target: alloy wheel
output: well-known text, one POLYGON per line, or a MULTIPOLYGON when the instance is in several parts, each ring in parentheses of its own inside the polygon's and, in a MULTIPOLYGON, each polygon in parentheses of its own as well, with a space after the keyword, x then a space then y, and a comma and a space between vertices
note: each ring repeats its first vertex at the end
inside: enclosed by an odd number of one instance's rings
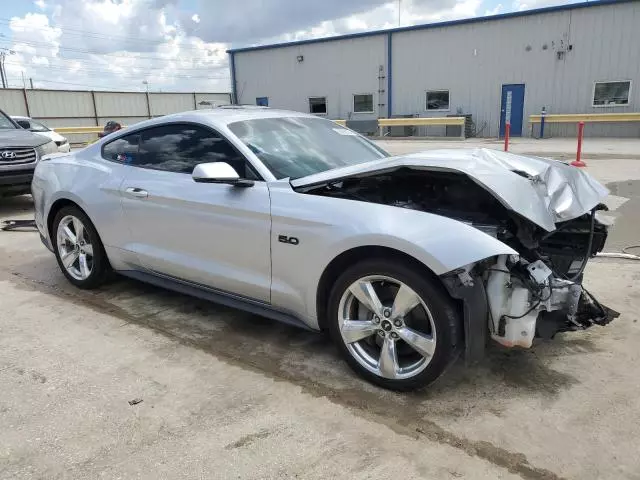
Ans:
POLYGON ((416 376, 428 366, 436 350, 436 330, 432 315, 425 303, 416 292, 403 282, 387 276, 374 275, 361 278, 351 284, 344 292, 339 303, 338 318, 341 335, 347 349, 356 361, 370 372, 387 379, 406 379, 416 376))
POLYGON ((72 215, 67 215, 61 219, 58 225, 57 232, 57 247, 59 256, 62 264, 67 272, 76 280, 85 280, 90 276, 93 269, 94 261, 94 250, 85 227, 80 219, 72 215))

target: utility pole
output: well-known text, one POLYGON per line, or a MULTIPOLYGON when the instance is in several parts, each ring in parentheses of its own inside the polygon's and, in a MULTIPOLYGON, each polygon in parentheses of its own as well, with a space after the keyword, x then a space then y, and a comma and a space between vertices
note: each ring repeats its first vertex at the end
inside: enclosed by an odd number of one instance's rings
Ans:
POLYGON ((29 78, 30 86, 31 90, 32 89, 34 88, 33 83, 33 79, 31 78, 29 78))
POLYGON ((401 6, 402 0, 398 0, 398 27, 402 26, 401 25, 401 6))
POLYGON ((4 48, 0 48, 0 75, 2 82, 2 88, 8 88, 8 79, 5 68, 5 59, 7 54, 12 55, 16 53, 12 50, 4 48))
POLYGON ((26 89, 26 82, 24 72, 23 70, 21 73, 23 84, 23 88, 26 89))
POLYGON ((4 51, 0 51, 0 75, 2 83, 2 89, 7 88, 4 71, 4 65, 5 53, 4 51))

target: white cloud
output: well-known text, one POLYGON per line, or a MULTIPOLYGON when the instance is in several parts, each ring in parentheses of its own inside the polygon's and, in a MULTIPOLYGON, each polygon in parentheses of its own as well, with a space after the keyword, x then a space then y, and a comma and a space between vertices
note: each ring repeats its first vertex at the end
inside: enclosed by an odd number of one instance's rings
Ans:
POLYGON ((583 0, 514 0, 511 8, 515 11, 520 11, 546 7, 551 6, 560 5, 570 3, 575 3, 583 0))
MULTIPOLYGON (((33 78, 36 86, 48 88, 78 88, 143 89, 142 80, 148 81, 151 90, 210 91, 228 91, 230 87, 226 44, 208 42, 185 34, 176 21, 167 2, 160 8, 152 9, 149 0, 58 0, 50 16, 40 13, 31 13, 11 19, 10 25, 12 48, 17 52, 6 60, 6 67, 12 85, 22 85, 21 74, 33 78)), ((199 20, 199 15, 192 15, 199 20)))
MULTIPOLYGON (((396 27, 398 23, 398 0, 328 0, 316 1, 288 0, 245 0, 232 4, 227 0, 195 0, 195 4, 181 0, 34 0, 32 12, 10 20, 11 37, 0 37, 0 46, 13 49, 16 53, 8 57, 6 65, 11 84, 20 86, 22 73, 34 79, 36 86, 52 88, 73 88, 72 84, 79 88, 144 89, 143 81, 147 81, 151 90, 173 90, 228 91, 230 85, 226 48, 297 40, 396 27)), ((514 0, 512 5, 501 4, 491 9, 482 8, 483 0, 401 0, 402 26, 443 21, 499 13, 506 9, 515 10, 557 3, 562 0, 514 0)))
POLYGON ((484 15, 487 16, 496 15, 503 12, 503 6, 502 4, 498 4, 492 9, 486 9, 484 15))

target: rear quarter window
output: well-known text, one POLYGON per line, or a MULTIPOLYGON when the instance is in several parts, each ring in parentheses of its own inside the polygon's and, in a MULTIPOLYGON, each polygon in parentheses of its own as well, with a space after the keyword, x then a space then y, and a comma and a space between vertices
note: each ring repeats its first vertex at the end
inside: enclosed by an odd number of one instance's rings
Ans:
POLYGON ((140 134, 131 134, 119 138, 104 145, 102 151, 102 157, 107 160, 120 163, 127 164, 137 163, 139 156, 139 150, 140 134))

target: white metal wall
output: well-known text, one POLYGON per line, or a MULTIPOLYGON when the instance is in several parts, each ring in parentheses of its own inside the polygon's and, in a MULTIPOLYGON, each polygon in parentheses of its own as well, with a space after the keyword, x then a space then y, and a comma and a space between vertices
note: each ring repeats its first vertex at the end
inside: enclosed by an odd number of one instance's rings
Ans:
POLYGON ((269 97, 269 107, 282 108, 309 113, 308 97, 327 97, 328 118, 350 118, 361 120, 368 120, 386 116, 386 109, 379 115, 379 103, 386 103, 386 92, 379 98, 379 67, 386 65, 386 35, 345 40, 337 43, 318 43, 237 54, 235 61, 238 103, 255 104, 257 97, 269 97), (353 94, 370 93, 374 95, 374 114, 353 114, 353 94), (303 56, 303 61, 298 61, 297 56, 303 56))
MULTIPOLYGON (((392 33, 392 115, 443 116, 460 112, 471 113, 481 136, 498 136, 502 84, 525 84, 523 135, 529 135, 528 117, 546 107, 549 113, 640 112, 640 1, 549 12, 525 16, 392 33), (632 80, 630 105, 618 107, 592 107, 594 81, 632 80), (450 91, 450 111, 426 112, 426 90, 446 89, 450 91), (557 51, 572 46, 561 59, 557 59, 557 51)), ((236 88, 240 103, 255 103, 257 97, 269 97, 269 106, 308 112, 308 96, 328 96, 329 118, 349 118, 353 93, 376 92, 376 103, 386 103, 386 95, 378 96, 378 66, 387 64, 387 33, 379 35, 240 52, 234 53, 236 88), (304 62, 296 62, 297 55, 304 55, 304 62)), ((640 136, 640 123, 620 124, 588 124, 585 134, 595 136, 640 136)), ((575 135, 576 126, 548 124, 546 135, 575 135)), ((429 134, 443 134, 445 128, 430 127, 429 134)), ((386 117, 386 108, 377 110, 375 117, 386 117)), ((352 115, 353 119, 368 119, 373 116, 352 115)))
MULTIPOLYGON (((397 33, 393 35, 393 80, 394 114, 418 114, 422 116, 437 116, 460 111, 473 114, 477 127, 486 125, 484 135, 497 136, 499 131, 502 84, 525 84, 523 136, 528 134, 528 115, 539 114, 544 105, 549 113, 588 113, 631 112, 640 111, 640 2, 624 4, 585 8, 503 20, 397 33), (592 107, 594 81, 630 80, 632 84, 630 104, 622 107, 592 107), (426 89, 450 89, 451 112, 427 112, 425 105, 426 89), (556 53, 569 45, 573 47, 559 60, 556 53)), ((592 124, 587 126, 587 133, 595 135, 639 136, 640 124, 592 124)), ((575 126, 548 125, 547 133, 559 135, 575 134, 575 126)))
MULTIPOLYGON (((231 103, 230 93, 181 93, 107 92, 19 89, 0 89, 0 108, 9 115, 30 116, 41 121, 50 127, 101 126, 111 119, 125 125, 129 125, 142 121, 151 117, 221 105, 227 105, 231 103), (199 105, 204 100, 212 105, 199 105)), ((83 135, 69 135, 70 142, 83 142, 96 137, 92 133, 83 135)))
POLYGON ((37 119, 45 120, 52 125, 61 126, 69 126, 88 125, 102 125, 105 119, 116 120, 126 118, 128 124, 149 118, 149 110, 152 117, 178 112, 211 107, 198 104, 204 100, 215 106, 231 104, 230 93, 164 93, 126 92, 104 92, 22 89, 0 89, 0 109, 11 115, 27 115, 37 119))

